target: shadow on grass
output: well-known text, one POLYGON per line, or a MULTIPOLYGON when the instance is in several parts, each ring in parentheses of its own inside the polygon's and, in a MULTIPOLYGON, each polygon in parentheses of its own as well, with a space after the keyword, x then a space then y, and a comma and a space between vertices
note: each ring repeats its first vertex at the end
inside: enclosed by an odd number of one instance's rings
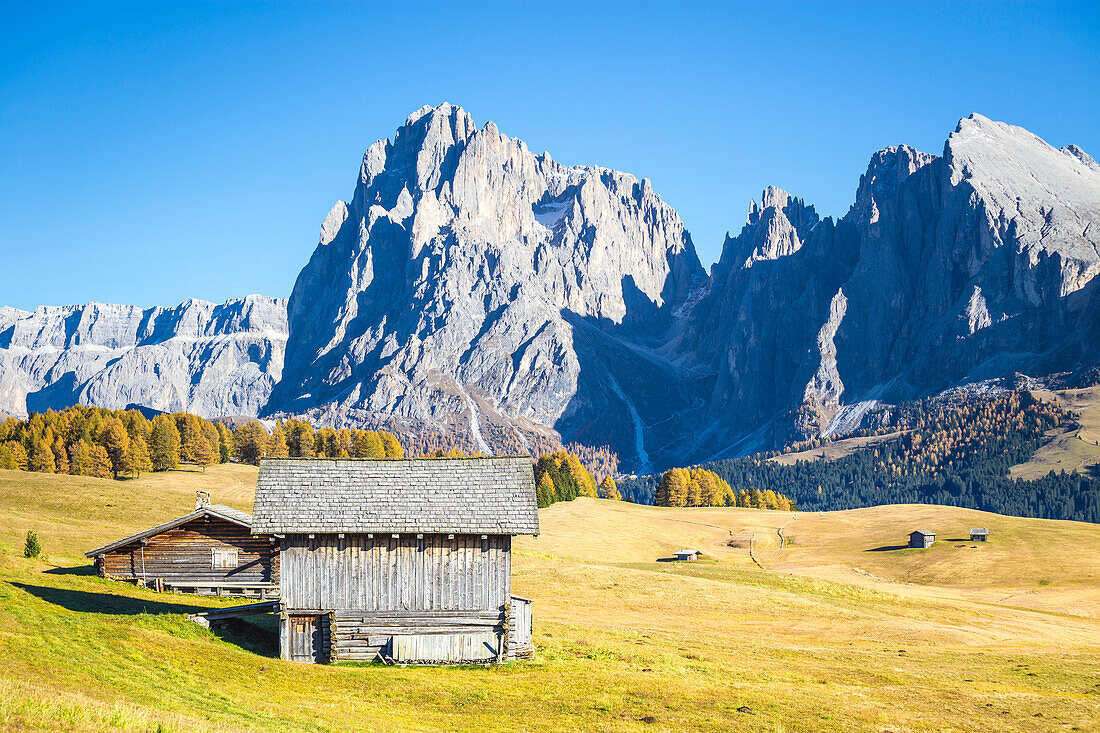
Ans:
MULTIPOLYGON (((211 609, 194 605, 135 598, 111 594, 32 585, 13 581, 11 585, 47 602, 75 612, 130 616, 145 614, 159 615, 196 613, 211 609)), ((210 632, 224 641, 256 654, 272 657, 278 657, 277 634, 278 622, 273 614, 265 614, 245 620, 237 618, 219 621, 210 632)))
POLYGON ((908 549, 908 545, 892 545, 888 546, 882 546, 865 550, 865 552, 882 552, 899 550, 908 549))
POLYGON ((241 618, 228 619, 211 628, 211 632, 220 639, 257 655, 274 658, 279 657, 278 638, 278 620, 274 614, 262 614, 245 619, 241 618))
POLYGON ((44 571, 44 574, 53 575, 65 575, 88 576, 96 575, 94 566, 89 564, 72 567, 57 567, 44 571))
POLYGON ((110 614, 116 615, 163 614, 178 614, 193 613, 209 609, 197 606, 135 598, 111 594, 38 586, 12 581, 11 585, 52 604, 77 612, 110 614))

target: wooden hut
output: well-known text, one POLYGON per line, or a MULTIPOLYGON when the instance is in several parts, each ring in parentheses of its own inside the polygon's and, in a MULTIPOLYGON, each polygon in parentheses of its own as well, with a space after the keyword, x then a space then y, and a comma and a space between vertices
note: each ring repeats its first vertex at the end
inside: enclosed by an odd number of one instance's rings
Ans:
POLYGON ((261 461, 252 532, 280 536, 280 648, 283 659, 307 662, 384 660, 417 663, 475 662, 528 656, 532 650, 530 600, 511 595, 511 537, 538 534, 538 517, 532 467, 529 457, 391 460, 265 459, 261 461))
POLYGON ((934 544, 936 535, 932 532, 923 530, 918 530, 911 533, 909 537, 909 542, 908 546, 911 548, 926 548, 930 547, 934 544))
POLYGON ((972 528, 970 531, 970 541, 977 542, 979 541, 984 542, 988 540, 989 532, 988 528, 972 528))
POLYGON ((700 550, 691 549, 682 549, 673 553, 678 561, 696 561, 701 554, 700 550))
POLYGON ((264 598, 277 591, 279 570, 278 549, 273 537, 256 536, 252 531, 252 516, 224 505, 210 504, 208 492, 197 492, 195 509, 190 513, 87 552, 86 557, 94 558, 95 570, 102 577, 137 582, 151 587, 220 595, 257 595, 264 598))

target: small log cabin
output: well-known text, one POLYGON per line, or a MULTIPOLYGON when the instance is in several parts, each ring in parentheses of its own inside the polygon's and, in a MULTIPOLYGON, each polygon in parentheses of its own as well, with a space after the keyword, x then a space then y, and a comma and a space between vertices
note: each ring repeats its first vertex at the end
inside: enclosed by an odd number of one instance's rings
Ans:
POLYGON ((981 541, 983 542, 988 541, 989 531, 987 528, 972 528, 970 531, 970 541, 981 541))
POLYGON ((908 546, 911 548, 926 548, 930 547, 934 544, 936 536, 934 532, 922 530, 918 530, 911 533, 908 546))
POLYGON ((222 505, 210 504, 208 492, 198 492, 195 509, 188 514, 89 551, 84 555, 94 559, 95 570, 101 577, 137 582, 151 587, 219 595, 257 595, 264 598, 277 592, 279 571, 278 545, 273 537, 255 535, 252 531, 252 515, 222 505))
POLYGON ((697 560, 701 553, 699 550, 691 549, 682 549, 675 552, 675 556, 678 561, 693 561, 697 560))
POLYGON ((280 537, 280 650, 283 659, 314 663, 349 660, 430 663, 501 661, 531 655, 531 601, 511 594, 511 544, 515 535, 537 535, 539 528, 532 465, 529 457, 391 460, 265 459, 261 461, 252 532, 280 537))

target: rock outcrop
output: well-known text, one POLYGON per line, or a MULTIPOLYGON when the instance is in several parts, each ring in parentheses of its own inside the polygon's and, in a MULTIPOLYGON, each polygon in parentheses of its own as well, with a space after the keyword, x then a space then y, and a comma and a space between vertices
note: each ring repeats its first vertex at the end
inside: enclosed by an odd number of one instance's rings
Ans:
POLYGON ((211 417, 227 415, 256 415, 280 377, 287 334, 285 300, 251 295, 219 305, 193 299, 173 308, 150 308, 92 303, 80 306, 40 307, 31 312, 0 308, 0 410, 16 415, 62 408, 78 403, 118 409, 136 405, 162 411, 185 410, 211 417))

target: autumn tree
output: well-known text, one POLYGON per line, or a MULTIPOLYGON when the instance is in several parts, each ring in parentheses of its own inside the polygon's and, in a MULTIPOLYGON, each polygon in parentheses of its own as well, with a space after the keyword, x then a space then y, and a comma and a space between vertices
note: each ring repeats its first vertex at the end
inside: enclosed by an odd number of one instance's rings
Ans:
POLYGON ((43 438, 39 438, 34 444, 33 449, 28 459, 28 467, 30 471, 48 473, 52 473, 56 472, 56 467, 55 460, 52 448, 43 438))
POLYGON ((131 439, 129 455, 127 465, 127 469, 130 474, 139 478, 141 473, 152 470, 152 464, 147 444, 141 433, 136 433, 131 439))
POLYGON ((686 469, 674 468, 668 470, 663 474, 656 493, 655 505, 671 507, 682 507, 686 505, 688 497, 688 491, 690 480, 690 475, 686 469))
POLYGON ((292 419, 287 421, 284 427, 288 445, 290 457, 312 457, 314 453, 314 428, 309 422, 297 419, 292 419))
POLYGON ((260 460, 266 453, 269 437, 262 424, 257 421, 253 420, 237 428, 234 432, 234 442, 236 446, 237 456, 242 462, 258 465, 260 460))
POLYGON ((354 454, 356 458, 377 459, 385 457, 385 449, 377 432, 365 430, 361 430, 356 435, 354 447, 354 454))
POLYGON ((153 471, 167 471, 178 467, 180 458, 180 434, 174 422, 169 416, 162 414, 156 416, 152 423, 149 451, 153 471))
POLYGON ((114 418, 108 422, 103 439, 106 451, 110 459, 112 475, 116 478, 123 473, 128 472, 130 446, 131 440, 128 432, 120 419, 114 418))
POLYGON ((274 457, 285 457, 289 456, 289 451, 284 432, 282 426, 278 423, 275 424, 269 437, 267 455, 274 457))
POLYGON ((55 466, 58 473, 68 474, 70 470, 68 455, 65 445, 64 439, 59 435, 55 437, 52 448, 54 456, 55 466))
POLYGON ((12 440, 5 443, 12 457, 11 461, 16 470, 26 471, 28 467, 28 458, 27 453, 23 446, 20 442, 12 440))
POLYGON ((538 481, 536 487, 536 498, 538 508, 544 508, 549 506, 556 501, 557 492, 549 472, 543 472, 538 481))
POLYGON ((608 475, 600 483, 598 492, 599 498, 618 501, 622 501, 622 496, 618 489, 613 477, 608 475))
POLYGON ((379 436, 383 446, 385 458, 394 459, 400 459, 404 458, 404 448, 395 436, 387 432, 380 432, 379 436))
POLYGON ((200 434, 197 439, 193 447, 192 455, 192 459, 194 463, 202 467, 203 472, 205 473, 207 466, 214 464, 216 460, 214 449, 207 438, 205 434, 200 434))

